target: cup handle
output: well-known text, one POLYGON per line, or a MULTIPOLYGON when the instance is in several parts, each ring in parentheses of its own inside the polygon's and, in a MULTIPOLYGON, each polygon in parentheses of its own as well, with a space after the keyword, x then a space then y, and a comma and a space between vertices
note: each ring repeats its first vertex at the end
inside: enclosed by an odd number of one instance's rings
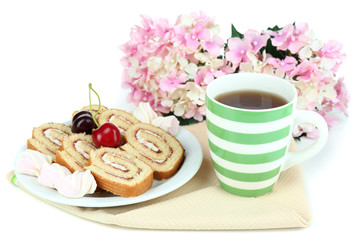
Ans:
POLYGON ((306 110, 297 110, 294 122, 294 126, 297 126, 298 123, 312 123, 317 128, 319 132, 319 136, 317 140, 313 144, 307 148, 298 152, 289 152, 285 161, 281 169, 283 171, 310 158, 319 152, 324 146, 326 142, 328 135, 328 128, 327 124, 324 119, 321 115, 315 112, 306 110))

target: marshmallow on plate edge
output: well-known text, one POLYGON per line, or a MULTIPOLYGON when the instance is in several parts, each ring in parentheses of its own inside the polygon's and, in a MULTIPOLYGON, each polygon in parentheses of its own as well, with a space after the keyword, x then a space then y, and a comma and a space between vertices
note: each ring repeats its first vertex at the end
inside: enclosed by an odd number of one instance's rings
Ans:
POLYGON ((38 182, 43 185, 48 187, 55 188, 59 181, 60 182, 66 175, 70 175, 72 173, 67 168, 56 163, 52 163, 54 164, 44 164, 42 168, 38 177, 38 182))
POLYGON ((51 156, 41 153, 41 152, 29 149, 26 149, 20 156, 18 160, 17 161, 16 167, 16 171, 20 173, 38 177, 42 168, 44 164, 50 164, 53 162, 53 158, 51 156))
POLYGON ((77 171, 69 175, 64 176, 56 185, 55 187, 59 193, 65 196, 65 197, 74 198, 78 198, 82 197, 87 194, 91 194, 94 193, 97 187, 97 184, 93 176, 90 171, 91 170, 86 170, 85 172, 81 172, 77 171))
POLYGON ((62 195, 66 197, 73 198, 80 198, 87 194, 91 194, 94 193, 97 187, 97 184, 89 169, 84 172, 77 172, 72 173, 65 167, 53 162, 53 158, 36 150, 26 149, 20 156, 16 163, 15 169, 17 173, 25 174, 37 177, 37 181, 42 185, 52 188, 56 190, 62 195))
POLYGON ((164 130, 173 135, 176 135, 180 128, 180 124, 178 120, 175 116, 169 116, 165 117, 159 116, 157 114, 152 108, 148 102, 140 102, 138 105, 137 109, 134 110, 132 114, 139 120, 144 123, 148 123, 160 128, 164 130))

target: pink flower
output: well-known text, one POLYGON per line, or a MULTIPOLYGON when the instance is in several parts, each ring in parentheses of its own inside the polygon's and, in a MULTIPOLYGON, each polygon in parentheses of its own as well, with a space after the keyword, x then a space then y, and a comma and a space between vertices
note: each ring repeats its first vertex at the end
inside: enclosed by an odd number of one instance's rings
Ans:
POLYGON ((208 40, 210 36, 210 31, 207 29, 201 29, 198 31, 194 31, 190 33, 186 33, 185 36, 186 44, 192 51, 196 51, 200 44, 200 41, 198 40, 208 40))
POLYGON ((187 29, 185 26, 181 26, 177 25, 179 26, 175 26, 175 31, 177 35, 177 40, 185 46, 194 52, 197 51, 201 43, 200 42, 201 40, 206 41, 208 41, 210 37, 210 32, 208 29, 204 28, 194 28, 190 30, 192 31, 187 31, 187 29))
POLYGON ((310 41, 310 37, 304 34, 308 31, 308 24, 306 23, 296 23, 294 29, 289 45, 289 49, 291 53, 298 53, 301 48, 308 42, 310 41))
POLYGON ((196 23, 197 26, 201 28, 206 28, 212 25, 214 25, 214 17, 210 17, 206 16, 205 12, 201 12, 203 11, 197 13, 195 12, 190 15, 195 19, 196 23))
POLYGON ((294 54, 298 52, 310 39, 311 38, 307 36, 304 34, 308 31, 308 27, 307 23, 298 23, 300 24, 295 24, 295 27, 293 24, 289 24, 285 26, 285 27, 278 31, 269 31, 268 34, 274 37, 271 40, 273 45, 277 47, 277 49, 285 51, 290 49, 290 52, 294 54))
POLYGON ((194 80, 196 84, 200 85, 204 85, 204 82, 207 81, 207 82, 211 81, 210 75, 207 69, 205 68, 201 68, 194 77, 194 80))
POLYGON ((347 107, 348 109, 348 103, 350 99, 350 97, 348 91, 344 82, 344 78, 343 77, 339 79, 338 80, 338 81, 336 85, 335 84, 335 89, 337 93, 337 103, 335 103, 335 108, 338 112, 342 112, 346 115, 344 116, 348 116, 347 107))
POLYGON ((224 42, 222 38, 216 35, 212 37, 212 41, 208 41, 204 43, 204 49, 208 51, 209 52, 211 56, 216 57, 220 55, 221 55, 221 49, 223 48, 224 42))
POLYGON ((184 73, 180 73, 179 77, 178 75, 177 77, 177 71, 175 70, 173 70, 171 74, 165 78, 161 79, 160 80, 159 85, 161 90, 171 92, 178 87, 179 87, 180 84, 185 83, 187 79, 187 75, 184 73))
POLYGON ((298 65, 296 67, 292 72, 291 70, 290 76, 291 78, 295 78, 296 80, 309 81, 310 81, 312 75, 316 66, 311 62, 307 60, 304 60, 298 65))
POLYGON ((195 77, 194 78, 195 83, 199 85, 203 85, 205 84, 207 85, 216 78, 222 76, 226 74, 223 71, 219 70, 209 69, 205 68, 201 68, 197 73, 195 77))
POLYGON ((228 45, 229 51, 226 52, 226 59, 236 65, 240 63, 241 62, 246 62, 249 60, 246 54, 248 50, 252 50, 251 40, 244 38, 245 39, 235 38, 230 38, 228 41, 228 45))
POLYGON ((288 24, 278 31, 270 31, 268 32, 271 37, 272 35, 271 41, 273 45, 278 47, 279 50, 287 50, 288 46, 288 39, 292 37, 291 36, 294 30, 294 26, 292 24, 288 24))
POLYGON ((246 33, 245 31, 244 38, 245 38, 250 40, 252 46, 252 50, 256 53, 264 46, 266 45, 268 38, 269 40, 269 35, 264 33, 265 34, 260 34, 259 32, 255 30, 249 29, 246 33))
POLYGON ((298 127, 297 125, 293 131, 293 137, 300 137, 302 134, 306 134, 306 137, 313 139, 315 139, 319 137, 319 131, 314 125, 307 123, 303 123, 305 124, 299 124, 298 127))
POLYGON ((321 57, 326 57, 328 58, 342 60, 345 56, 345 54, 341 53, 342 45, 342 44, 334 40, 332 40, 328 42, 320 49, 319 53, 321 57))
POLYGON ((327 111, 318 111, 319 114, 322 115, 325 120, 327 124, 330 128, 335 126, 339 123, 339 119, 336 117, 330 114, 329 115, 327 111))
POLYGON ((170 24, 169 23, 167 19, 159 18, 161 19, 158 19, 154 20, 154 25, 153 38, 159 38, 163 40, 161 41, 170 41, 174 35, 173 30, 173 26, 170 24))
POLYGON ((214 57, 221 55, 221 50, 223 46, 224 42, 222 38, 216 35, 211 36, 211 31, 203 26, 204 24, 203 22, 199 22, 191 29, 185 26, 178 25, 174 27, 176 35, 177 40, 183 45, 188 48, 192 51, 195 52, 199 51, 199 48, 202 48, 210 53, 214 57))
POLYGON ((198 121, 202 121, 205 115, 205 105, 201 107, 198 106, 190 102, 188 104, 186 113, 184 114, 184 118, 189 119, 189 118, 193 118, 198 121))
POLYGON ((155 103, 154 102, 154 97, 151 92, 150 94, 149 92, 138 89, 133 89, 128 95, 126 100, 127 102, 131 102, 135 104, 136 106, 141 102, 143 101, 148 102, 151 104, 155 103))
POLYGON ((267 63, 271 64, 274 68, 278 68, 287 73, 293 70, 298 62, 297 61, 294 57, 286 56, 284 60, 281 60, 277 58, 269 58, 267 59, 267 63))

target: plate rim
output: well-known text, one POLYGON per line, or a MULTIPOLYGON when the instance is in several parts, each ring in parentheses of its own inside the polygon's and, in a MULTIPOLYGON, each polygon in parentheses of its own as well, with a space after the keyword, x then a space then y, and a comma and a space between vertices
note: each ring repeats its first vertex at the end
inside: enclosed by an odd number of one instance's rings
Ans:
POLYGON ((184 152, 185 156, 184 161, 177 173, 168 179, 159 182, 165 181, 158 186, 153 186, 146 192, 136 197, 126 198, 114 195, 109 197, 92 197, 88 195, 81 198, 70 198, 63 196, 54 189, 47 187, 36 182, 38 177, 20 173, 16 169, 17 162, 20 158, 21 153, 27 148, 25 143, 17 152, 13 167, 15 176, 20 183, 25 189, 38 197, 42 198, 55 203, 72 206, 85 207, 98 207, 96 208, 123 206, 130 205, 143 202, 157 198, 167 194, 181 187, 193 178, 200 168, 203 160, 203 152, 200 144, 197 138, 188 130, 181 126, 178 133, 175 137, 182 145, 185 151, 184 152), (106 199, 107 201, 102 202, 100 201, 106 199), (49 191, 54 193, 49 195, 49 191), (113 201, 108 201, 111 197, 113 201))

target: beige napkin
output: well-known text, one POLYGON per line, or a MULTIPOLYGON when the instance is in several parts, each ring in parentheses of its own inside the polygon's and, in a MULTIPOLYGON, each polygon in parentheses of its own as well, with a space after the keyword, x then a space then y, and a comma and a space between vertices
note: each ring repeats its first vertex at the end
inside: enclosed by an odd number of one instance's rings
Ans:
MULTIPOLYGON (((156 229, 202 230, 226 230, 283 228, 306 227, 311 221, 311 213, 303 183, 301 169, 299 165, 291 168, 281 174, 279 179, 272 192, 260 197, 255 198, 239 197, 226 192, 219 186, 211 162, 206 133, 206 123, 197 124, 185 127, 195 135, 201 144, 204 156, 203 162, 199 171, 190 181, 180 188, 162 197, 141 203, 126 206, 105 208, 88 208, 63 205, 44 200, 45 202, 70 213, 87 219, 103 223, 133 228, 156 229)), ((10 180, 13 176, 13 171, 6 176, 10 180)))

